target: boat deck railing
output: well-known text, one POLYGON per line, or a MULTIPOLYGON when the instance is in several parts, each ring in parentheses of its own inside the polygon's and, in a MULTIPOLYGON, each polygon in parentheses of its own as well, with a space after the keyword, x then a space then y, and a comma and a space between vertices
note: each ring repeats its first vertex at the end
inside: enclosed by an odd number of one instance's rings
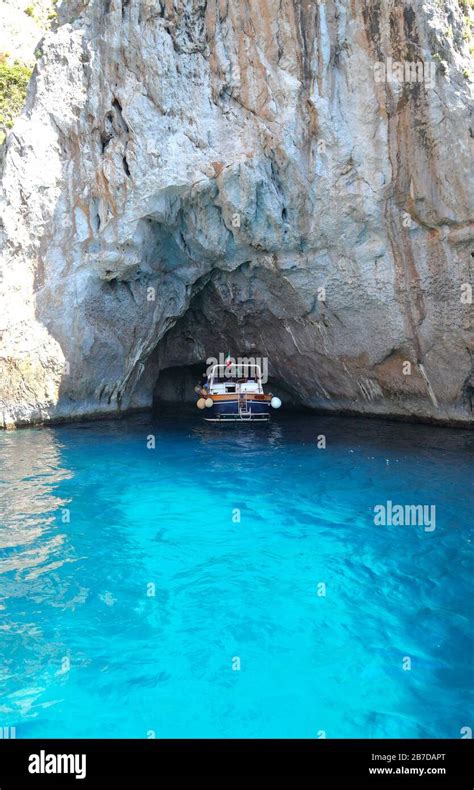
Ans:
POLYGON ((261 367, 255 363, 251 363, 243 367, 234 363, 229 366, 225 364, 217 364, 212 367, 209 377, 209 389, 211 393, 215 383, 224 384, 228 383, 231 384, 235 382, 235 393, 246 392, 238 385, 242 383, 246 384, 247 382, 239 382, 237 374, 233 376, 232 371, 239 372, 244 367, 249 371, 253 370, 255 375, 256 392, 263 393, 261 367), (225 379, 222 381, 215 382, 216 377, 225 379), (220 370, 224 371, 224 375, 221 377, 219 373, 220 370), (232 373, 228 373, 229 369, 232 373))

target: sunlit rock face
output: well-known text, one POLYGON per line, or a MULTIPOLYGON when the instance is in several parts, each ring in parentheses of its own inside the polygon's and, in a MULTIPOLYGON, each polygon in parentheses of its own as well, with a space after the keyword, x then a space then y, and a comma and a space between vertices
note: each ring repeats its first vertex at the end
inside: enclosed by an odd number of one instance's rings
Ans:
POLYGON ((62 25, 45 39, 24 112, 8 138, 4 169, 3 260, 1 289, 0 410, 4 426, 150 406, 160 369, 193 365, 221 352, 268 355, 271 375, 305 406, 357 412, 462 421, 472 421, 472 306, 469 302, 469 155, 466 8, 456 0, 371 1, 217 0, 95 0, 65 3, 62 25), (401 72, 398 65, 416 61, 418 68, 401 72))

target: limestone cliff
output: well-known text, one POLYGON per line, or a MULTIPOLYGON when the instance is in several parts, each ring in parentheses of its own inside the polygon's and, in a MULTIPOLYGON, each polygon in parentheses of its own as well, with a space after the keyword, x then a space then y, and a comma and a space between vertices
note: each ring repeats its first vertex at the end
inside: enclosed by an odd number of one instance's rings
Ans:
POLYGON ((150 405, 160 370, 192 365, 220 352, 264 354, 269 357, 271 380, 289 390, 295 400, 313 407, 468 422, 472 419, 472 304, 470 300, 470 232, 467 3, 456 0, 366 0, 76 0, 62 4, 58 29, 45 35, 24 110, 7 139, 3 172, 3 257, 0 288, 0 412, 3 426, 117 411, 150 405))

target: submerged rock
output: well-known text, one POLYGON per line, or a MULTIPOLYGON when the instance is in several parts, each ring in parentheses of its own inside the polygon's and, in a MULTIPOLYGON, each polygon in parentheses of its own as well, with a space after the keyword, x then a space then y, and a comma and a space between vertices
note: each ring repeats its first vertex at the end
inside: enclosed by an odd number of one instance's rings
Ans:
POLYGON ((44 38, 24 111, 8 137, 3 170, 3 257, 0 288, 0 421, 6 426, 150 406, 160 370, 194 365, 221 351, 268 356, 272 380, 307 407, 469 422, 472 418, 472 304, 470 300, 470 207, 466 3, 430 0, 404 2, 329 0, 325 3, 263 0, 78 0, 63 3, 61 25, 44 38))

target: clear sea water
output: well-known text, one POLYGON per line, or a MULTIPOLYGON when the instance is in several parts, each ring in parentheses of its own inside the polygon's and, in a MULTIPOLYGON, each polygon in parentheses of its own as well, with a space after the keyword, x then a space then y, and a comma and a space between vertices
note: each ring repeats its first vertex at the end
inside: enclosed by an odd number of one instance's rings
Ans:
POLYGON ((203 424, 197 414, 168 414, 22 430, 0 434, 0 688, 0 726, 16 727, 16 737, 304 737, 460 737, 461 727, 474 726, 473 670, 473 432, 351 418, 280 414, 270 426, 216 426, 203 424), (375 526, 373 506, 387 502, 436 505, 436 530, 429 532, 422 526, 375 526), (156 449, 147 449, 147 435, 156 434, 156 449), (317 436, 326 435, 326 449, 318 449, 317 436))

